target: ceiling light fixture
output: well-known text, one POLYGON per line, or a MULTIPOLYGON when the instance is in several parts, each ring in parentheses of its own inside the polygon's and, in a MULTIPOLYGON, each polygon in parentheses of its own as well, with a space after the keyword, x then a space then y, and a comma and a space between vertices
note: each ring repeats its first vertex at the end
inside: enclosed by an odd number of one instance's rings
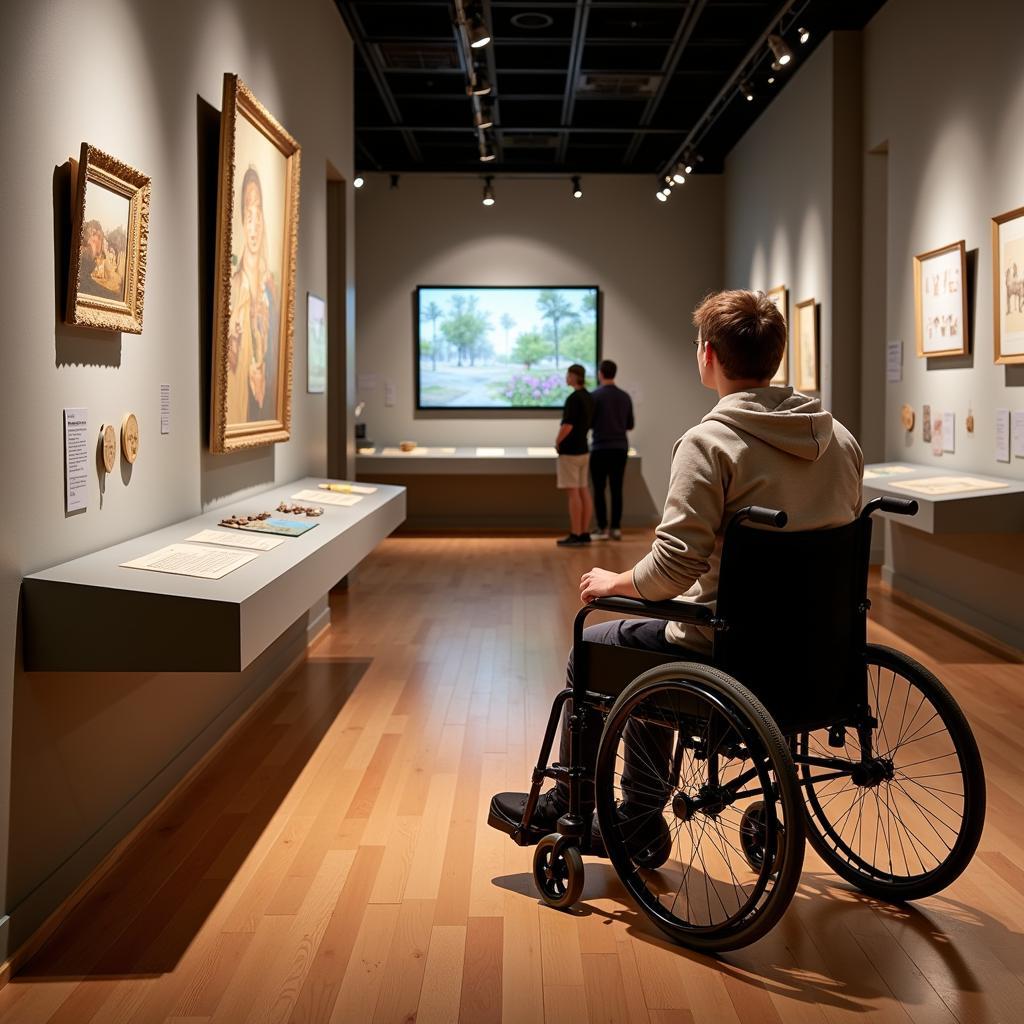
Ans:
POLYGON ((474 112, 474 124, 477 129, 481 131, 493 127, 494 122, 492 113, 490 108, 482 105, 474 112))
POLYGON ((768 85, 773 85, 775 82, 775 78, 774 76, 770 76, 767 80, 768 85))
POLYGON ((481 162, 493 162, 496 157, 494 150, 484 133, 479 133, 479 158, 481 162))
POLYGON ((775 59, 775 63, 781 68, 789 64, 793 58, 793 54, 788 45, 782 37, 775 33, 773 33, 768 36, 767 42, 775 59))
POLYGON ((572 197, 575 199, 580 199, 583 197, 583 193, 581 185, 581 180, 579 176, 573 176, 571 180, 573 185, 572 197))
POLYGON ((486 176, 482 198, 482 205, 489 207, 495 204, 495 197, 492 185, 493 180, 493 176, 486 176))
POLYGON ((667 190, 659 190, 656 194, 656 198, 661 202, 666 202, 670 192, 667 190))
POLYGON ((362 175, 357 175, 353 180, 353 187, 357 189, 362 188, 365 183, 365 180, 362 175))
POLYGON ((810 37, 810 33, 808 29, 802 27, 798 29, 798 36, 800 44, 806 44, 810 37))
POLYGON ((473 49, 479 49, 485 46, 491 42, 491 34, 479 13, 474 13, 467 21, 466 29, 470 47, 473 49))
POLYGON ((490 94, 492 90, 491 84, 484 73, 475 70, 473 77, 472 83, 466 87, 467 94, 471 96, 485 96, 490 94))
POLYGON ((754 94, 751 86, 748 81, 745 80, 740 82, 737 88, 740 93, 748 102, 752 102, 754 99, 754 94))
POLYGON ((690 168, 679 161, 676 165, 672 174, 672 182, 675 184, 683 184, 686 180, 686 174, 690 173, 690 168))

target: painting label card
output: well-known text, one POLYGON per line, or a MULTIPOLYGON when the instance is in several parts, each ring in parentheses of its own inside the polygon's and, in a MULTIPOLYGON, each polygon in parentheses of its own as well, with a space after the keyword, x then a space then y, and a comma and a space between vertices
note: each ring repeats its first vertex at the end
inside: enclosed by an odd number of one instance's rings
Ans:
POLYGON ((942 439, 943 437, 943 451, 947 453, 955 453, 955 413, 949 412, 945 412, 943 416, 942 439))
POLYGON ((899 340, 889 340, 886 346, 887 383, 897 383, 902 381, 903 369, 903 342, 899 340))
POLYGON ((941 456, 944 450, 943 437, 943 428, 944 422, 942 413, 935 413, 932 418, 931 434, 932 454, 937 456, 941 456))
POLYGON ((942 476, 890 484, 891 488, 929 496, 935 496, 1003 489, 1009 486, 1006 482, 966 476, 942 476))
POLYGON ((86 408, 64 408, 65 471, 66 489, 66 512, 73 512, 86 509, 88 500, 88 474, 90 450, 88 435, 88 416, 86 408))
POLYGON ((186 541, 194 543, 211 544, 261 551, 269 551, 284 543, 284 538, 248 536, 238 532, 226 530, 216 530, 206 529, 186 538, 186 541))
POLYGON ((345 507, 354 505, 363 500, 363 496, 356 494, 342 494, 317 490, 307 489, 299 492, 291 496, 291 500, 295 501, 319 503, 325 505, 345 507))
POLYGON ((995 409, 995 458, 997 462, 1009 463, 1011 459, 1010 438, 1010 409, 995 409))
POLYGON ((385 402, 385 407, 394 407, 396 402, 396 390, 394 382, 391 380, 386 380, 384 388, 385 402))
POLYGON ((162 436, 170 433, 170 384, 160 384, 160 432, 162 436))
POLYGON ((170 545, 142 557, 120 564, 122 567, 160 572, 214 580, 220 579, 259 556, 254 553, 239 552, 183 543, 170 545))
POLYGON ((1012 453, 1015 458, 1024 458, 1024 412, 1018 411, 1012 412, 1012 453))
POLYGON ((307 298, 307 392, 313 394, 324 394, 326 387, 327 339, 326 308, 325 300, 309 292, 307 298))

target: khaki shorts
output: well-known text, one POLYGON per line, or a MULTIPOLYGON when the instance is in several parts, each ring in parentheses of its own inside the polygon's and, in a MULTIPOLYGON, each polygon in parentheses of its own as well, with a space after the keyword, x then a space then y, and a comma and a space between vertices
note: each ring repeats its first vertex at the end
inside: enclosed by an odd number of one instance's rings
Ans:
POLYGON ((573 489, 584 488, 588 486, 589 454, 573 455, 559 454, 557 462, 557 489, 573 489))

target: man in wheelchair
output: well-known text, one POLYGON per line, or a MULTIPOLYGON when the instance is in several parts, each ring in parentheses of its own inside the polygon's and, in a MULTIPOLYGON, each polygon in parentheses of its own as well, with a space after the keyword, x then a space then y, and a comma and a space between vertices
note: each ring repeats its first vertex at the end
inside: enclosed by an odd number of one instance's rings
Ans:
MULTIPOLYGON (((596 567, 583 575, 579 588, 583 603, 613 595, 660 602, 681 595, 689 602, 715 607, 724 529, 737 511, 750 505, 787 510, 790 530, 808 530, 841 525, 856 517, 860 508, 864 458, 853 435, 814 399, 787 387, 770 385, 787 345, 787 329, 782 314, 763 293, 734 290, 708 296, 694 311, 696 362, 702 384, 719 394, 719 401, 698 425, 687 431, 675 444, 664 514, 650 552, 630 571, 618 573, 596 567)), ((712 648, 711 628, 635 617, 587 627, 585 641, 675 655, 686 660, 707 660, 712 648)), ((664 729, 636 729, 626 752, 624 795, 644 805, 638 786, 631 794, 628 781, 641 759, 666 760, 664 729)), ((563 780, 539 799, 529 826, 537 839, 552 832, 569 805, 568 785, 563 780)), ((498 794, 492 802, 491 824, 520 824, 526 793, 498 794)), ((599 721, 586 730, 586 760, 592 761, 600 731, 599 721)), ((568 703, 562 729, 560 761, 568 764, 568 703)), ((786 586, 800 585, 801 566, 787 567, 786 586)), ((584 788, 583 810, 592 815, 593 795, 584 788)), ((651 826, 659 831, 665 821, 654 815, 651 826)), ((571 687, 573 665, 570 657, 567 672, 571 687)), ((636 842, 657 838, 640 834, 636 842)))

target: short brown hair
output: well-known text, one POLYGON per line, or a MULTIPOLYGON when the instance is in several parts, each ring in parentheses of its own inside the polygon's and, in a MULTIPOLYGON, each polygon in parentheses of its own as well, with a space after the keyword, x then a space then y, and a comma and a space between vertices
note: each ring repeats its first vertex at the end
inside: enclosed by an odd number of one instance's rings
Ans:
POLYGON ((567 368, 567 374, 575 378, 580 384, 585 383, 586 372, 585 367, 578 363, 574 363, 567 368))
POLYGON ((727 378, 735 380, 768 380, 776 373, 787 343, 787 329, 783 315, 764 293, 741 290, 729 290, 708 295, 694 310, 693 321, 698 328, 703 342, 713 348, 727 378))

